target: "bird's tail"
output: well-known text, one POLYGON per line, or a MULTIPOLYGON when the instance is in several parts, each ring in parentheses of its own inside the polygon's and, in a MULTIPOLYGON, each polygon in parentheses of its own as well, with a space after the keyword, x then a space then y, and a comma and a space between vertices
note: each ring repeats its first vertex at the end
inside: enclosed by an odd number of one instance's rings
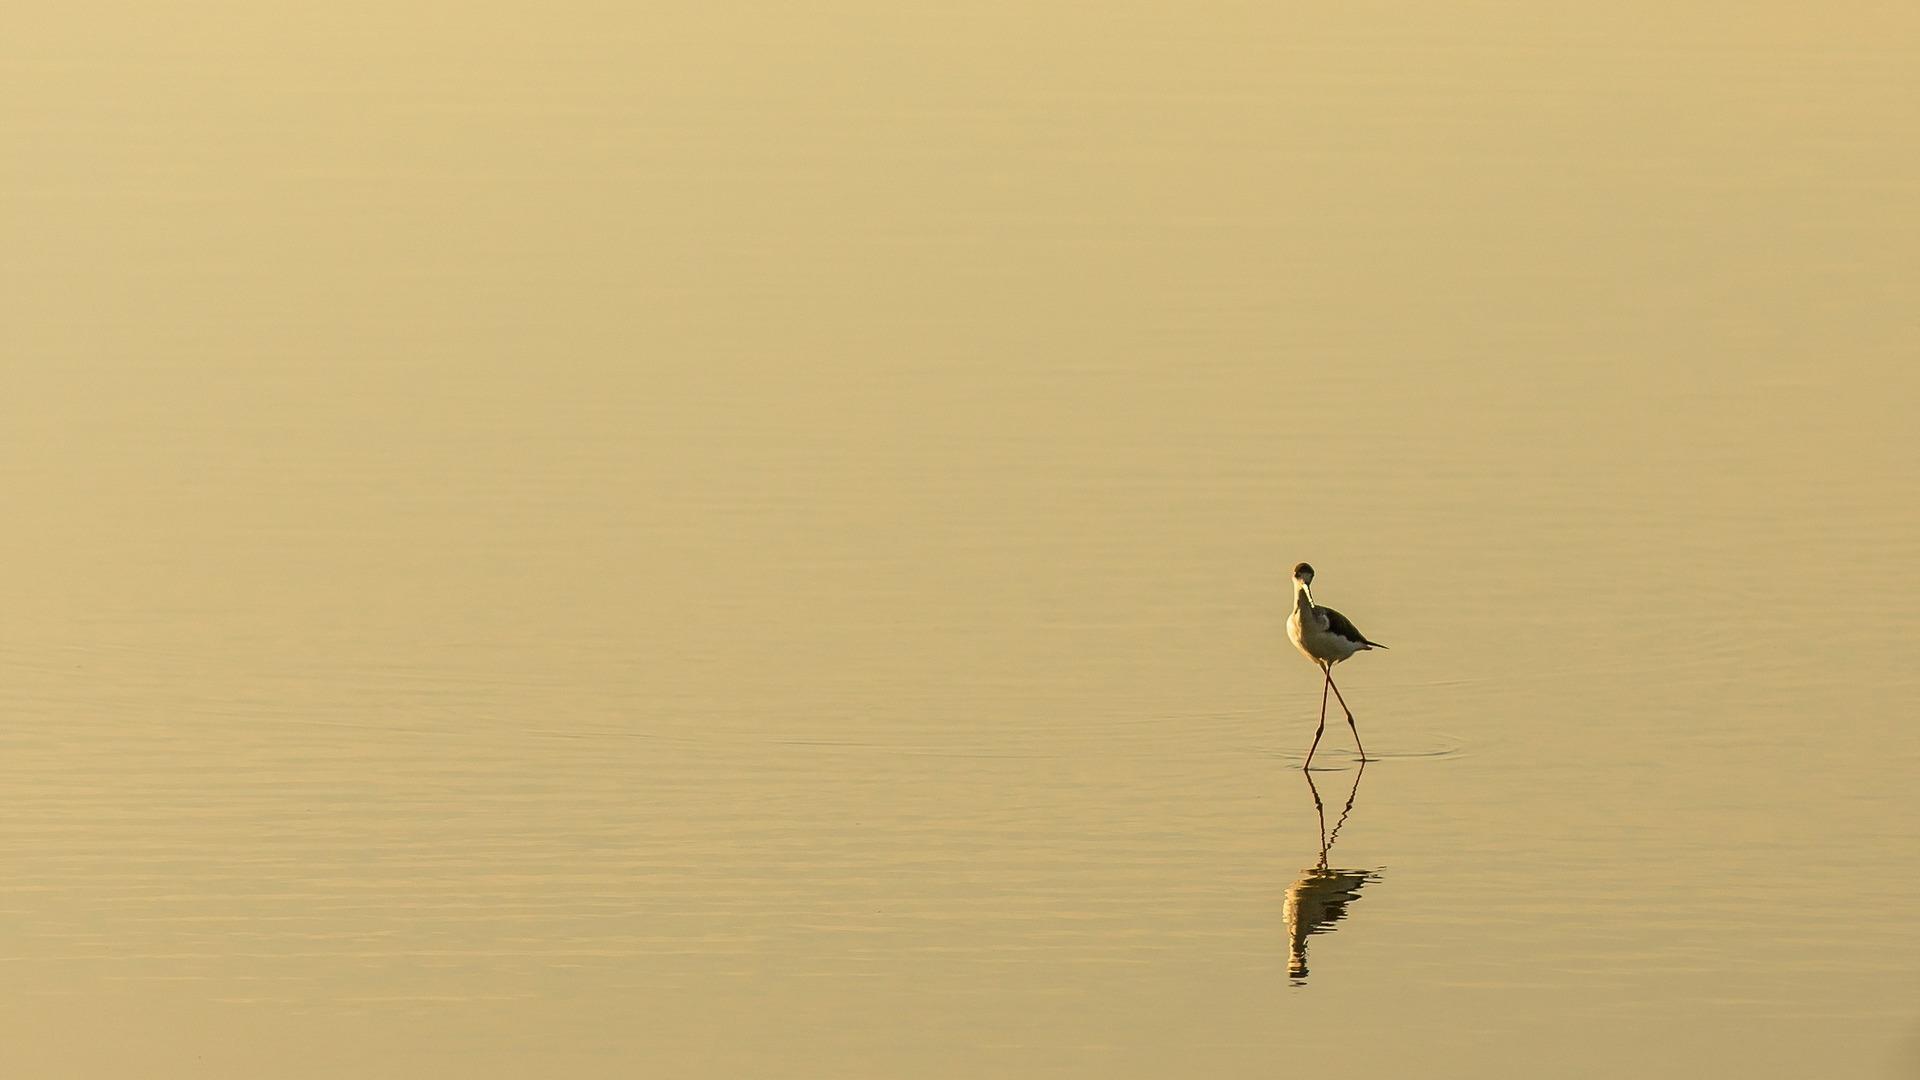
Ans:
POLYGON ((1387 649, 1388 647, 1380 643, 1368 640, 1363 642, 1367 647, 1372 648, 1387 649))

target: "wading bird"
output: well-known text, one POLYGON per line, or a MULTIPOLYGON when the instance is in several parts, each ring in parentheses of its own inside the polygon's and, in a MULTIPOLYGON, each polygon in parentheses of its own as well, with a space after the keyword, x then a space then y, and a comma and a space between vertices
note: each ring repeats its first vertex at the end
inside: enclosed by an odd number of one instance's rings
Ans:
POLYGON ((1310 590, 1315 570, 1303 561, 1294 567, 1295 604, 1288 621, 1288 636, 1306 657, 1320 666, 1325 677, 1319 726, 1302 769, 1309 767, 1324 728, 1328 689, 1332 690, 1342 707, 1359 749, 1362 762, 1368 761, 1352 715, 1331 675, 1331 666, 1349 658, 1357 652, 1386 646, 1368 640, 1347 617, 1335 610, 1314 604, 1310 590))

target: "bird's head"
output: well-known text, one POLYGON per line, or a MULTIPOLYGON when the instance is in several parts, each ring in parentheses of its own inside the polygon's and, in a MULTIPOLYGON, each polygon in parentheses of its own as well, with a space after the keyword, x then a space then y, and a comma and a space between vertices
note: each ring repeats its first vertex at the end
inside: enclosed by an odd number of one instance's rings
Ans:
POLYGON ((1302 561, 1294 567, 1292 575, 1294 581, 1300 586, 1309 590, 1314 576, 1314 570, 1312 566, 1302 561))

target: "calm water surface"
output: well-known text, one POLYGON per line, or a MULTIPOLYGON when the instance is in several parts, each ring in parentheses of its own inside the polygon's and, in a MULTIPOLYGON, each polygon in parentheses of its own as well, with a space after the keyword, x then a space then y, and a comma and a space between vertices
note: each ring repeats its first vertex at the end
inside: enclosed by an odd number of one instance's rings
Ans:
POLYGON ((1916 392, 1916 17, 1885 5, 1684 15, 1653 4, 1570 15, 1495 3, 1449 9, 989 5, 943 13, 855 3, 823 10, 266 10, 218 4, 48 14, 0 48, 6 244, 0 394, 0 855, 8 1076, 1265 1076, 1322 1068, 1357 1076, 1912 1076, 1920 1073, 1920 785, 1916 392), (1375 761, 1360 773, 1341 724, 1304 775, 1319 676, 1284 640, 1290 566, 1316 564, 1316 594, 1390 646, 1339 669, 1375 761))

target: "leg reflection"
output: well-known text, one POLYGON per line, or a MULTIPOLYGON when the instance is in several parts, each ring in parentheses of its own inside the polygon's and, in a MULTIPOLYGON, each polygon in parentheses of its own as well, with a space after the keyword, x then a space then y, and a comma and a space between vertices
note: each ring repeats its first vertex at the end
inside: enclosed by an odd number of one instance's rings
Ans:
POLYGON ((1315 809, 1319 828, 1320 841, 1317 861, 1287 891, 1284 903, 1284 914, 1289 940, 1289 975, 1296 985, 1303 985, 1307 976, 1307 938, 1316 933, 1331 931, 1348 913, 1348 909, 1366 883, 1379 879, 1378 871, 1330 868, 1328 856, 1353 811, 1365 762, 1356 772, 1349 796, 1330 833, 1327 829, 1323 803, 1311 774, 1304 772, 1315 809))

